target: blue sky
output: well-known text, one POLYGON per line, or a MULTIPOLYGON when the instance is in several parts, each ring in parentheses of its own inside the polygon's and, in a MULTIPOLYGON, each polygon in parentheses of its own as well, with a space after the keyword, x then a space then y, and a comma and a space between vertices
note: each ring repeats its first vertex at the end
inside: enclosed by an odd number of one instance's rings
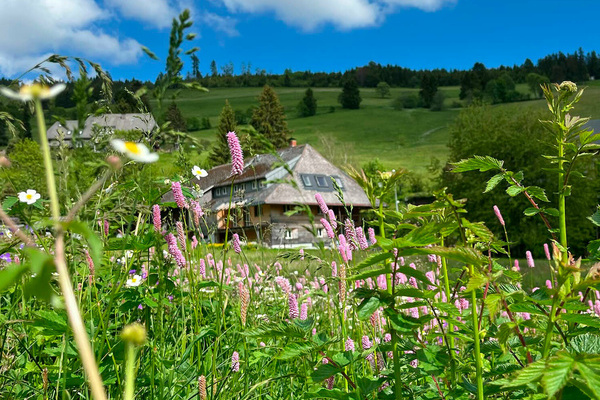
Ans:
MULTIPOLYGON (((537 59, 555 51, 572 52, 581 47, 586 51, 600 50, 598 29, 593 22, 595 16, 600 15, 600 2, 593 0, 501 0, 181 0, 0 0, 0 75, 14 77, 52 53, 80 56, 99 62, 116 79, 136 78, 153 80, 163 68, 168 42, 171 18, 185 8, 191 9, 195 23, 191 30, 199 35, 190 45, 200 47, 201 72, 207 73, 212 59, 220 66, 232 61, 238 74, 243 63, 275 73, 285 70, 341 71, 373 61, 383 64, 395 64, 416 69, 447 68, 469 69, 477 60, 489 67, 522 63, 526 58, 537 59), (140 50, 141 45, 147 46, 161 58, 160 62, 148 59, 140 50)), ((185 57, 186 70, 192 67, 185 57)))

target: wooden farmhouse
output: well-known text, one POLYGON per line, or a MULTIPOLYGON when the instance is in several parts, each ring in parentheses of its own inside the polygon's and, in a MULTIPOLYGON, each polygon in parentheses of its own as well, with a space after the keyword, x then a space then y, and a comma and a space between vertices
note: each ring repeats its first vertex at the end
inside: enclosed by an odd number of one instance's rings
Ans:
MULTIPOLYGON (((200 201, 203 208, 211 211, 207 225, 214 227, 212 234, 215 242, 224 242, 228 210, 230 214, 229 235, 236 233, 249 242, 255 242, 275 248, 305 247, 314 245, 318 241, 330 242, 320 220, 323 216, 315 199, 315 194, 320 193, 330 209, 334 211, 339 222, 351 217, 356 224, 360 223, 359 211, 370 207, 369 200, 360 186, 344 172, 332 164, 308 144, 293 146, 278 150, 277 155, 271 154, 258 155, 246 160, 242 176, 231 177, 231 164, 220 165, 208 171, 208 177, 193 179, 192 184, 199 186, 203 194, 200 201), (313 216, 316 236, 307 229, 310 225, 310 219, 307 212, 299 212, 289 215, 300 204, 308 205, 313 216), (334 180, 341 191, 343 203, 334 184, 334 180)), ((173 199, 170 192, 165 201, 173 199)))

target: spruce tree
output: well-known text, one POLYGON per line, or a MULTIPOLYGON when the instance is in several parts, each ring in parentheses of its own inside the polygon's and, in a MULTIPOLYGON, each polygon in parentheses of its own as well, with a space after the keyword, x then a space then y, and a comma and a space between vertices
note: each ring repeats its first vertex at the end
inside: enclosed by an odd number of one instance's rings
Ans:
POLYGON ((209 162, 213 165, 218 165, 230 162, 230 152, 227 140, 227 133, 236 130, 236 120, 234 111, 227 100, 220 114, 217 129, 217 140, 211 151, 209 158, 209 162))
POLYGON ((257 132, 261 134, 272 143, 275 148, 282 148, 288 146, 288 134, 290 133, 287 124, 283 106, 280 103, 275 91, 266 84, 263 90, 259 97, 259 107, 254 110, 251 121, 251 124, 257 132))
POLYGON ((183 116, 183 115, 175 102, 172 102, 168 108, 165 116, 165 120, 171 122, 171 128, 176 131, 183 132, 187 132, 187 122, 183 116))
POLYGON ((338 100, 341 104, 343 108, 350 109, 358 109, 362 100, 358 86, 357 81, 353 78, 346 81, 343 87, 343 92, 339 95, 338 100))
POLYGON ((298 110, 301 117, 315 116, 317 108, 317 101, 314 96, 312 89, 308 88, 305 93, 304 97, 300 102, 298 106, 298 110))

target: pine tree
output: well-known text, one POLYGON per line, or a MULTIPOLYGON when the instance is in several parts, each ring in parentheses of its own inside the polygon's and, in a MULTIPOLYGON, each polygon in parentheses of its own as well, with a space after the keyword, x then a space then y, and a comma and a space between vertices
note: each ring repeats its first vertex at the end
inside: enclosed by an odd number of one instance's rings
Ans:
POLYGON ((236 120, 234 111, 227 100, 220 114, 217 130, 217 140, 210 153, 209 160, 212 165, 218 165, 230 162, 230 153, 226 133, 236 130, 236 120))
POLYGON ((171 122, 171 128, 176 131, 183 132, 187 132, 187 123, 176 103, 172 102, 168 108, 165 116, 165 120, 171 122))
POLYGON ((357 81, 353 78, 346 81, 343 87, 343 92, 339 95, 338 100, 341 104, 343 108, 350 109, 358 109, 362 100, 358 86, 357 81))
POLYGON ((298 110, 301 117, 315 116, 317 108, 317 101, 314 96, 312 89, 308 88, 305 93, 304 97, 300 102, 298 106, 298 110))
POLYGON ((272 143, 275 148, 282 148, 288 146, 288 135, 290 131, 288 128, 283 106, 281 104, 274 90, 266 84, 259 98, 259 107, 254 110, 251 121, 251 124, 257 132, 261 134, 272 143))

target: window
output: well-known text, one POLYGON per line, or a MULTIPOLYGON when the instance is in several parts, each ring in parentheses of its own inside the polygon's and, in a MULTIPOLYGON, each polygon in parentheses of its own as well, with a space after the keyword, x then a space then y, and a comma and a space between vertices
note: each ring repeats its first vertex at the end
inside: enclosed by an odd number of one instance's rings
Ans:
POLYGON ((266 187, 265 181, 263 180, 262 179, 259 183, 259 187, 262 188, 266 187))
POLYGON ((251 188, 252 190, 256 190, 257 188, 257 181, 255 180, 251 182, 251 188))
POLYGON ((244 226, 250 226, 251 224, 251 217, 249 208, 245 208, 244 211, 244 226))
POLYGON ((293 211, 295 207, 291 205, 284 205, 283 208, 284 213, 288 212, 293 211))
POLYGON ((332 181, 341 189, 345 188, 344 187, 343 182, 340 177, 336 176, 331 176, 332 181))
POLYGON ((254 209, 254 215, 255 217, 259 217, 262 216, 263 211, 262 209, 262 205, 257 205, 253 207, 254 209))
POLYGON ((317 228, 316 234, 317 232, 317 237, 320 238, 324 237, 324 229, 322 228, 317 228))
POLYGON ((294 228, 292 229, 286 229, 285 234, 284 236, 286 240, 289 240, 298 239, 298 229, 294 228))
POLYGON ((220 196, 221 192, 220 193, 220 188, 216 188, 215 191, 215 197, 216 197, 220 196))
POLYGON ((326 176, 317 176, 319 175, 315 176, 315 179, 317 183, 317 186, 322 187, 328 187, 326 178, 324 177, 326 176))
POLYGON ((305 187, 311 187, 312 185, 312 183, 309 175, 301 175, 301 178, 303 183, 305 187))

